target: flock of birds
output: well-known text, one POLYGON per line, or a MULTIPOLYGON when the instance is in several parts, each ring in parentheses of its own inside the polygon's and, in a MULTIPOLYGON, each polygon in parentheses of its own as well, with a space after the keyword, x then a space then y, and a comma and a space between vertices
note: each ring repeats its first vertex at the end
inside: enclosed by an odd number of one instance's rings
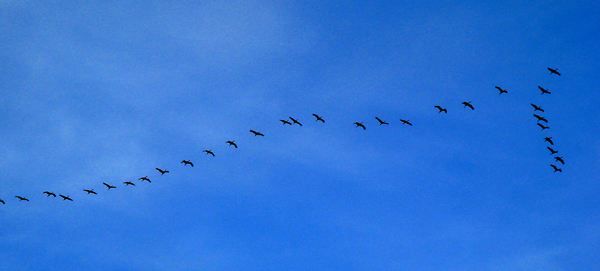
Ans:
MULTIPOLYGON (((533 116, 537 119, 537 125, 543 130, 549 129, 549 127, 542 124, 540 122, 548 123, 547 119, 536 114, 535 113, 536 111, 545 112, 541 107, 531 103, 531 105, 534 109, 534 113, 533 116)), ((285 119, 280 119, 283 125, 297 125, 302 126, 298 119, 289 116, 289 120, 285 119)), ((463 108, 475 109, 470 100, 469 102, 466 102, 462 102, 463 108)), ((194 164, 189 160, 182 160, 181 163, 184 167, 188 165, 194 168, 194 164)), ((354 122, 355 127, 366 130, 366 126, 361 122, 354 122)), ((438 105, 433 106, 439 111, 438 114, 443 112, 448 113, 446 108, 444 108, 438 105)), ((311 114, 316 118, 316 122, 325 123, 325 120, 320 116, 316 114, 311 114)), ((55 193, 48 191, 41 192, 47 196, 45 197, 58 197, 55 193)), ((63 200, 74 201, 69 195, 58 194, 63 200)), ((550 90, 537 86, 541 91, 541 95, 546 94, 551 94, 550 90)), ((230 147, 239 148, 233 140, 225 141, 230 147)), ((555 156, 555 162, 559 162, 563 165, 565 164, 563 157, 555 156)), ((374 118, 379 122, 379 125, 389 125, 389 123, 377 117, 374 118)), ((495 89, 499 90, 499 95, 509 92, 505 89, 503 89, 495 85, 495 89)), ((103 184, 108 190, 117 188, 116 186, 103 182, 103 184)), ((90 194, 97 195, 97 192, 92 189, 83 189, 88 195, 90 194)), ((562 172, 562 169, 553 164, 549 164, 554 170, 554 172, 562 172)), ((155 168, 162 176, 170 171, 159 168, 155 168)), ((265 136, 263 133, 253 130, 249 131, 255 136, 265 136)), ((558 151, 549 146, 546 148, 551 152, 550 155, 558 154, 558 151)), ((145 181, 151 184, 151 180, 146 176, 138 178, 141 182, 145 181)), ((551 137, 545 137, 545 141, 554 147, 554 143, 551 137)), ((405 124, 410 126, 414 125, 408 120, 400 119, 403 125, 405 124)), ((556 69, 548 68, 551 74, 561 75, 556 69)), ((25 201, 29 202, 29 199, 21 196, 14 196, 20 201, 25 201)), ((207 155, 215 156, 214 152, 210 150, 202 150, 207 155)), ((128 181, 122 182, 126 186, 135 186, 135 183, 128 181)), ((6 204, 4 200, 0 199, 0 203, 6 204)))

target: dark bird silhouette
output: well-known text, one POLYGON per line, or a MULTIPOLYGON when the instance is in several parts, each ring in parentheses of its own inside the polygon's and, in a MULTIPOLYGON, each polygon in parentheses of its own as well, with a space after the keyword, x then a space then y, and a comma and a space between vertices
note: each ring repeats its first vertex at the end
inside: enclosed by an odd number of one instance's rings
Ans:
POLYGON ((0 198, 0 203, 5 204, 5 202, 1 199, 0 198))
POLYGON ((366 130, 366 127, 360 122, 355 122, 354 125, 355 123, 356 127, 360 127, 364 129, 362 130, 366 130))
POLYGON ((87 189, 83 189, 83 191, 87 192, 88 196, 89 194, 93 194, 97 195, 98 194, 94 191, 92 190, 94 189, 89 190, 87 189))
POLYGON ((284 124, 282 125, 289 124, 287 125, 292 125, 292 123, 290 123, 290 122, 286 120, 280 119, 280 121, 284 124))
POLYGON ((551 141, 552 137, 545 137, 545 141, 549 142, 551 145, 554 145, 552 139, 551 141))
POLYGON ((298 121, 298 120, 291 117, 288 117, 294 122, 292 123, 297 124, 301 126, 303 125, 298 121))
POLYGON ((130 185, 135 186, 135 184, 129 181, 125 181, 127 182, 123 182, 126 186, 130 185))
POLYGON ((555 156, 555 160, 563 164, 564 166, 565 163, 563 159, 562 158, 562 157, 555 156))
POLYGON ((561 169, 556 167, 556 166, 552 164, 550 165, 554 170, 554 172, 558 172, 556 171, 561 172, 563 171, 561 169))
POLYGON ((440 111, 437 113, 445 112, 443 113, 447 113, 447 110, 446 109, 441 107, 442 106, 436 105, 435 108, 436 108, 440 111))
POLYGON ((378 120, 379 124, 380 125, 384 125, 382 124, 388 125, 390 124, 386 122, 377 117, 374 117, 378 120))
POLYGON ((235 143, 233 142, 235 141, 226 141, 226 143, 227 143, 231 146, 235 146, 233 147, 238 148, 237 144, 235 143))
POLYGON ((263 136, 264 138, 264 134, 261 133, 253 130, 250 130, 250 132, 254 134, 256 136, 263 136))
POLYGON ((316 114, 311 114, 317 119, 314 121, 321 121, 323 123, 325 122, 323 118, 316 114))
POLYGON ((497 86, 494 87, 500 91, 499 95, 501 95, 503 93, 507 93, 507 91, 505 88, 504 90, 501 88, 497 86))
POLYGON ((406 120, 400 119, 400 120, 404 126, 404 124, 407 124, 411 126, 413 125, 408 121, 410 120, 406 120))
POLYGON ((203 153, 204 151, 207 155, 210 154, 214 157, 216 155, 210 150, 204 150, 203 153))
POLYGON ((470 109, 474 110, 474 107, 472 106, 470 101, 468 102, 462 102, 462 104, 464 105, 464 109, 466 107, 472 108, 470 109))
POLYGON ((157 170, 161 173, 161 176, 165 174, 165 173, 169 173, 169 171, 167 170, 163 170, 159 168, 154 168, 157 170))
POLYGON ((544 112, 544 110, 543 109, 539 107, 534 104, 530 104, 534 107, 534 111, 539 111, 544 112))
POLYGON ((143 181, 147 181, 147 182, 151 183, 150 179, 147 178, 147 176, 145 176, 138 179, 141 180, 143 183, 143 181))
POLYGON ((548 69, 551 73, 552 74, 556 74, 560 76, 561 75, 556 69, 548 68, 548 69))
POLYGON ((547 147, 551 152, 550 156, 551 155, 552 155, 556 153, 558 153, 558 151, 556 151, 550 147, 547 147))
POLYGON ((47 194, 47 197, 51 196, 56 197, 56 194, 53 193, 48 191, 45 191, 42 193, 47 194))
POLYGON ((117 188, 114 186, 110 185, 106 183, 102 183, 109 189, 106 190, 110 190, 112 188, 117 188))
POLYGON ((19 196, 14 196, 20 200, 18 201, 28 201, 28 202, 30 201, 26 198, 19 196))
POLYGON ((541 95, 545 94, 543 93, 550 94, 552 93, 547 90, 549 89, 545 89, 540 86, 537 87, 542 91, 541 95))
POLYGON ((184 160, 180 162, 184 164, 184 166, 187 165, 191 165, 189 166, 194 167, 193 163, 191 161, 187 160, 184 160))
POLYGON ((539 123, 536 124, 541 127, 542 130, 549 129, 549 127, 547 126, 545 126, 539 123))
POLYGON ((548 123, 547 119, 545 119, 545 118, 535 114, 532 115, 538 119, 538 123, 539 121, 543 121, 547 123, 548 123))
POLYGON ((63 202, 65 200, 73 201, 69 196, 65 196, 60 194, 58 195, 63 198, 63 202))

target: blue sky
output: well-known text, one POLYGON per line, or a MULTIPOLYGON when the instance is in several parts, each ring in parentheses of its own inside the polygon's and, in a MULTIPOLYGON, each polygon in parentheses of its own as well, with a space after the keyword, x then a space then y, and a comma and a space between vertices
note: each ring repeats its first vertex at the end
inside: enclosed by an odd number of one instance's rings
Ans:
POLYGON ((599 140, 598 47, 600 43, 600 5, 594 1, 537 1, 524 5, 522 1, 449 2, 441 1, 188 1, 138 2, 96 1, 0 1, 0 198, 7 203, 0 206, 0 270, 354 270, 596 270, 600 267, 599 140), (542 107, 550 129, 539 131, 530 102, 542 107), (566 165, 556 163, 543 137, 551 137, 566 165), (45 190, 72 197, 73 202, 44 196, 45 190), (304 125, 283 126, 279 119, 296 118, 304 125), (550 90, 552 95, 540 95, 538 85, 550 90), (547 67, 557 68, 562 76, 550 75, 547 67), (463 108, 463 101, 471 101, 476 110, 463 108), (564 172, 555 174, 549 164, 558 165, 564 172), (448 114, 438 113, 435 104, 447 108, 448 114), (265 133, 264 138, 251 135, 250 129, 265 133), (363 122, 367 129, 354 128, 353 122, 363 122), (99 195, 87 195, 82 189, 94 189, 99 195), (316 122, 313 113, 323 116, 325 123, 316 122), (228 147, 227 140, 234 140, 240 148, 228 147), (379 127, 376 116, 390 123, 379 127), (191 159, 194 169, 179 163, 191 159), (155 167, 171 171, 162 177, 155 167), (103 182, 118 186, 108 192, 103 182), (509 90, 500 96, 495 85, 509 90), (414 126, 402 125, 400 119, 408 119, 414 126), (215 157, 204 154, 202 150, 213 150, 215 157), (146 175, 153 183, 138 181, 146 175), (16 195, 30 199, 19 203, 16 195))

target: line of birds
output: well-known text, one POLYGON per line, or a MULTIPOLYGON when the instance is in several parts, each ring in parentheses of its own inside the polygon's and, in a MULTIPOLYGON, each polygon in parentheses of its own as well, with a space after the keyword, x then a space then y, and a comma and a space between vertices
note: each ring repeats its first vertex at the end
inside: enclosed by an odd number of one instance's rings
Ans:
MULTIPOLYGON (((278 120, 284 125, 292 125, 296 124, 302 126, 298 119, 289 116, 289 120, 285 119, 278 120)), ((536 114, 532 115, 537 118, 537 125, 541 127, 542 131, 550 128, 541 124, 540 121, 548 124, 548 120, 543 117, 536 114)), ((463 108, 475 109, 470 100, 469 102, 466 102, 462 102, 463 108)), ((361 122, 354 122, 355 128, 361 128, 366 131, 366 126, 361 122)), ((194 164, 189 160, 182 160, 181 163, 184 167, 188 165, 194 168, 194 164)), ((311 114, 316 118, 315 122, 325 123, 325 120, 320 116, 316 114, 311 114)), ((434 108, 438 109, 438 114, 443 112, 448 113, 446 108, 444 108, 436 104, 434 108)), ((532 103, 531 104, 534 108, 534 112, 545 112, 542 108, 532 103)), ((380 126, 383 125, 389 125, 389 123, 377 117, 375 117, 380 126)), ((225 141, 225 143, 238 149, 238 145, 232 140, 225 141)), ((57 196, 54 192, 47 191, 42 192, 48 197, 52 196, 56 198, 57 196)), ((263 133, 253 130, 248 130, 255 136, 265 136, 263 133)), ((88 194, 98 195, 93 189, 84 189, 82 190, 88 194)), ((494 86, 500 93, 498 94, 508 93, 508 91, 498 86, 494 86)), ((59 195, 63 200, 74 201, 68 194, 67 196, 60 194, 59 195)), ((155 168, 162 176, 170 171, 159 168, 155 168)), ((402 125, 406 124, 410 126, 414 126, 409 120, 401 119, 402 125)), ((126 186, 137 186, 132 181, 126 181, 122 183, 126 186)), ((107 187, 107 190, 114 189, 117 187, 104 182, 103 185, 107 187)), ((547 142, 551 145, 555 145, 551 137, 545 137, 545 142, 547 142)), ((538 88, 543 92, 540 94, 552 94, 547 90, 538 85, 538 88)), ((137 180, 145 181, 151 184, 151 180, 146 176, 140 178, 137 180)), ((25 201, 29 202, 29 199, 21 196, 14 196, 20 201, 25 201)), ((214 152, 210 150, 204 150, 202 151, 208 155, 216 156, 214 152)), ((548 68, 552 75, 553 74, 561 75, 556 69, 548 68)), ((552 164, 551 165, 555 172, 562 172, 562 169, 552 164)), ((563 157, 555 156, 556 161, 565 164, 563 157)), ((548 146, 547 148, 551 151, 551 155, 558 153, 559 152, 548 146)), ((0 203, 5 204, 4 200, 0 199, 0 203)))

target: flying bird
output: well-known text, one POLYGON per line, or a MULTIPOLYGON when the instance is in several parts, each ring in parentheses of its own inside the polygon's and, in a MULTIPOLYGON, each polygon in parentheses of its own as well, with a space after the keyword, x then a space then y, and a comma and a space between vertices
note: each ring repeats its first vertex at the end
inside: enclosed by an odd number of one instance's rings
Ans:
POLYGON ((145 176, 138 179, 141 180, 143 183, 143 181, 147 181, 147 182, 151 183, 150 179, 147 178, 147 176, 145 176))
POLYGON ((379 124, 380 125, 384 125, 382 124, 388 125, 390 124, 386 122, 377 117, 374 117, 378 120, 379 124))
POLYGON ((83 191, 87 192, 88 196, 89 194, 93 194, 97 195, 98 194, 94 191, 92 190, 94 189, 89 190, 87 189, 83 189, 83 191))
POLYGON ((552 93, 547 90, 549 89, 545 89, 540 86, 537 87, 542 91, 541 95, 545 94, 543 93, 550 94, 552 93))
POLYGON ((256 136, 263 136, 264 138, 264 134, 262 134, 262 133, 252 130, 249 131, 254 134, 256 136))
POLYGON ((227 144, 229 144, 229 146, 235 146, 233 147, 238 148, 236 143, 233 142, 235 141, 226 141, 227 144))
POLYGON ((494 87, 500 91, 499 95, 503 93, 507 93, 507 91, 505 88, 504 90, 501 88, 497 86, 494 87))
POLYGON ((366 130, 366 127, 360 122, 355 122, 354 125, 355 123, 356 127, 360 127, 364 129, 362 130, 366 130))
POLYGON ((73 201, 69 196, 65 196, 60 194, 58 195, 63 198, 63 202, 65 200, 73 201))
POLYGON ((443 113, 447 113, 447 110, 446 109, 441 107, 442 106, 436 105, 435 108, 436 108, 440 111, 437 113, 445 112, 443 113))
POLYGON ((159 168, 154 168, 157 170, 161 173, 161 176, 165 174, 165 173, 169 173, 169 171, 167 170, 163 170, 159 168))
POLYGON ((410 120, 406 120, 400 119, 401 122, 403 122, 403 126, 405 124, 407 124, 411 126, 413 125, 408 121, 410 120))
POLYGON ((106 190, 110 190, 112 188, 117 188, 114 186, 110 185, 106 183, 102 183, 109 189, 106 190))
POLYGON ((292 123, 286 120, 280 119, 280 121, 284 124, 282 125, 289 124, 287 125, 292 125, 292 123))
POLYGON ((556 161, 557 161, 563 164, 564 166, 565 163, 563 159, 562 158, 562 157, 555 156, 556 161))
POLYGON ((539 107, 534 104, 530 104, 534 107, 534 111, 539 111, 544 112, 544 110, 543 109, 539 107))
POLYGON ((558 76, 562 75, 557 71, 557 69, 548 68, 548 69, 551 73, 552 74, 557 74, 558 76))
POLYGON ((538 119, 538 123, 539 121, 543 121, 547 123, 548 123, 547 119, 545 119, 545 118, 535 114, 532 115, 538 119))
POLYGON ((291 117, 288 117, 294 122, 292 123, 297 124, 301 126, 303 125, 298 121, 298 120, 291 117))
POLYGON ((187 160, 184 160, 180 162, 184 164, 184 166, 187 165, 191 165, 189 166, 194 167, 193 163, 191 161, 187 160))
POLYGON ((551 155, 552 155, 556 153, 558 153, 558 151, 556 151, 550 147, 547 147, 551 152, 550 156, 551 155))
POLYGON ((47 197, 51 196, 56 197, 56 194, 53 193, 48 191, 45 191, 42 193, 47 194, 47 197))
POLYGON ((210 154, 214 157, 216 155, 210 150, 204 150, 203 153, 204 151, 207 155, 210 154))
POLYGON ((5 202, 1 199, 0 198, 0 203, 5 204, 5 202))
POLYGON ((554 145, 552 140, 550 139, 553 137, 545 137, 545 141, 549 142, 551 145, 554 145))
POLYGON ((14 196, 20 200, 18 201, 28 201, 28 202, 30 201, 26 198, 19 196, 14 196))
POLYGON ((130 185, 135 186, 135 184, 129 181, 125 181, 127 182, 123 182, 126 186, 130 185))
POLYGON ((554 170, 554 172, 558 172, 556 171, 561 172, 563 171, 561 169, 556 167, 556 166, 552 164, 550 165, 554 170))
POLYGON ((542 128, 542 130, 549 129, 549 127, 547 126, 545 126, 539 123, 536 124, 542 128))
POLYGON ((464 109, 466 107, 472 108, 470 109, 474 110, 474 107, 472 106, 470 101, 468 102, 462 102, 462 104, 464 105, 464 109))
POLYGON ((323 123, 325 122, 323 118, 316 114, 311 114, 317 119, 314 121, 321 121, 323 123))

